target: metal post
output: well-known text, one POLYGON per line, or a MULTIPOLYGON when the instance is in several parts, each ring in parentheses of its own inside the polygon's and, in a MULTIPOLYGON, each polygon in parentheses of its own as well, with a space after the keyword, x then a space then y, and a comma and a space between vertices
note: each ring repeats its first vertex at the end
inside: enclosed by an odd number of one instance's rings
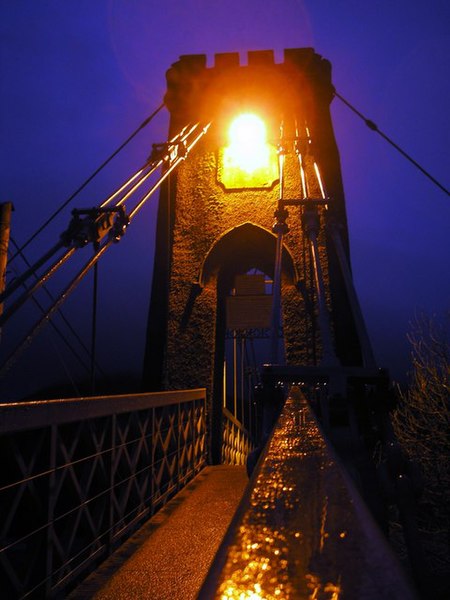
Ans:
POLYGON ((150 471, 151 483, 150 490, 151 488, 150 505, 150 515, 152 516, 154 513, 155 482, 155 432, 156 409, 157 410, 154 406, 151 410, 152 427, 151 442, 151 460, 150 471))
POLYGON ((234 407, 234 415, 237 419, 237 343, 236 330, 233 330, 233 385, 234 407))
MULTIPOLYGON (((278 232, 277 236, 273 289, 272 324, 271 340, 270 359, 272 364, 277 364, 279 360, 278 354, 280 322, 281 310, 281 264, 282 256, 283 234, 282 232, 278 232)), ((278 227, 278 222, 274 227, 278 227)))
POLYGON ((47 537, 46 560, 46 597, 51 597, 53 581, 53 560, 55 544, 54 523, 54 512, 56 501, 56 451, 57 437, 58 433, 56 424, 50 425, 50 445, 49 468, 50 471, 48 483, 49 486, 48 491, 47 537))
POLYGON ((191 466, 192 475, 196 475, 196 445, 195 424, 196 404, 197 400, 193 400, 188 414, 189 414, 190 425, 192 434, 192 439, 191 466))
MULTIPOLYGON (((93 271, 93 287, 92 294, 93 292, 92 311, 91 336, 91 350, 90 373, 90 384, 91 394, 94 395, 96 382, 96 348, 97 326, 97 311, 98 289, 98 263, 95 263, 93 271)), ((95 251, 98 251, 98 245, 95 246, 95 251)))
POLYGON ((224 359, 223 366, 223 407, 226 408, 227 390, 227 364, 226 359, 224 359))
POLYGON ((177 431, 177 477, 176 488, 178 492, 181 487, 181 480, 182 476, 181 467, 181 462, 180 458, 182 453, 181 447, 182 421, 181 405, 179 403, 177 406, 177 428, 174 429, 177 431))
POLYGON ((245 340, 244 335, 241 339, 241 345, 240 378, 241 403, 241 422, 244 427, 245 425, 245 410, 244 395, 245 397, 244 390, 244 376, 245 378, 244 369, 244 360, 245 344, 245 340))
POLYGON ((110 467, 109 478, 109 491, 110 489, 109 498, 109 533, 108 538, 109 552, 112 551, 114 544, 115 529, 114 508, 115 504, 114 499, 115 491, 115 476, 116 444, 117 416, 116 414, 112 414, 110 418, 110 431, 111 437, 110 460, 109 469, 110 467))
POLYGON ((252 404, 253 400, 252 396, 251 379, 251 372, 248 372, 247 379, 247 386, 248 408, 249 413, 248 424, 248 428, 251 435, 253 438, 254 432, 253 419, 253 415, 252 404))
MULTIPOLYGON (((282 262, 283 236, 289 231, 286 221, 288 214, 287 210, 283 208, 284 186, 284 173, 285 149, 281 143, 278 150, 279 182, 279 198, 277 208, 275 215, 276 220, 272 230, 277 236, 275 257, 273 289, 272 324, 270 358, 272 364, 277 364, 279 361, 279 334, 281 323, 281 278, 282 262)), ((281 141, 283 137, 283 130, 281 127, 281 141)))
POLYGON ((322 346, 322 364, 326 366, 334 366, 339 363, 335 354, 332 341, 331 328, 326 300, 325 288, 318 247, 317 235, 320 227, 320 220, 316 207, 306 207, 302 216, 302 223, 310 244, 311 255, 314 269, 314 274, 315 284, 318 306, 319 325, 320 329, 322 346))

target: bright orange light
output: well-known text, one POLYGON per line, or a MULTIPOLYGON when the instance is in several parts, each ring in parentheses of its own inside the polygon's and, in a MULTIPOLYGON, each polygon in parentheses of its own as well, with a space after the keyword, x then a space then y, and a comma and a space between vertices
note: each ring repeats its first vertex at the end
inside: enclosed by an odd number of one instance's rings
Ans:
POLYGON ((238 168, 250 174, 259 169, 263 169, 269 167, 270 149, 267 143, 267 134, 264 122, 256 115, 249 113, 245 113, 235 118, 231 124, 229 130, 229 143, 224 152, 224 167, 238 168))
POLYGON ((263 120, 255 114, 245 113, 238 116, 232 121, 228 131, 227 146, 219 150, 218 179, 226 189, 235 189, 252 188, 257 189, 270 188, 278 178, 278 168, 277 151, 275 147, 268 143, 266 126, 263 120))

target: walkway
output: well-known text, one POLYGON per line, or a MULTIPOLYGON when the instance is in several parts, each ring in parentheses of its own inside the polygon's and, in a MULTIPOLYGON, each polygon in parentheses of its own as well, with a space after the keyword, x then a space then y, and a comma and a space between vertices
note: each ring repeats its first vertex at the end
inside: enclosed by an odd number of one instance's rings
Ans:
POLYGON ((248 480, 243 467, 221 465, 206 468, 185 488, 107 560, 69 596, 69 600, 126 600, 130 599, 167 600, 188 600, 196 598, 206 574, 240 500, 248 480))

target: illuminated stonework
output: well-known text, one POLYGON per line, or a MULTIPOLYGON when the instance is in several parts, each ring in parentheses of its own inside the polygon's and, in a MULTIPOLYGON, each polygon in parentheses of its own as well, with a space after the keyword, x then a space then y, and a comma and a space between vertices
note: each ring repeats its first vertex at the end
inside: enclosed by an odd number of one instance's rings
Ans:
MULTIPOLYGON (((315 183, 314 161, 319 165, 328 196, 332 198, 326 216, 341 227, 345 238, 346 220, 338 154, 333 132, 329 106, 333 96, 330 64, 310 48, 285 50, 283 62, 277 63, 271 51, 248 52, 247 63, 241 65, 239 54, 232 53, 215 55, 213 66, 208 67, 205 55, 184 55, 167 71, 167 90, 164 100, 170 114, 169 139, 190 123, 211 123, 208 133, 164 184, 159 198, 151 304, 149 314, 143 385, 146 390, 206 387, 213 430, 210 440, 219 440, 212 451, 213 460, 220 460, 220 436, 226 332, 226 301, 235 277, 255 268, 273 278, 275 265, 276 238, 273 233, 274 213, 280 198, 278 159, 283 163, 283 198, 301 200, 303 192, 299 163, 294 146, 295 123, 302 127, 307 123, 313 144, 302 161, 311 197, 321 198, 321 191, 315 183), (266 126, 269 164, 249 174, 248 166, 227 176, 223 169, 223 152, 230 143, 226 133, 236 115, 249 112, 260 117, 266 126), (207 278, 202 276, 210 256, 215 257, 207 278), (284 139, 286 147, 278 157, 276 148, 284 139)), ((321 340, 316 322, 310 254, 301 221, 301 205, 289 207, 288 231, 283 239, 284 253, 292 257, 292 269, 283 263, 281 275, 284 346, 287 364, 315 365, 321 354, 321 340)), ((346 364, 358 364, 358 347, 353 335, 352 322, 336 261, 329 269, 325 218, 317 240, 339 357, 346 364)), ((238 143, 241 151, 247 144, 241 139, 238 143)))

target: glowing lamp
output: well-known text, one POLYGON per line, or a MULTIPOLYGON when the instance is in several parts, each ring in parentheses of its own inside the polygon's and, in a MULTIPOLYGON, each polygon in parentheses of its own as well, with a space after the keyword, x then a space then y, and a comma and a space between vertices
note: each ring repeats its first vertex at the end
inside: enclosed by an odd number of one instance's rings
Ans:
POLYGON ((235 118, 230 125, 228 132, 228 145, 221 152, 219 156, 219 179, 227 189, 250 187, 257 188, 270 187, 278 177, 276 149, 267 142, 267 133, 265 124, 261 118, 254 114, 244 113, 235 118))
POLYGON ((249 174, 258 169, 267 167, 269 163, 269 148, 267 142, 266 128, 264 123, 258 116, 247 113, 239 116, 232 121, 229 130, 229 144, 225 149, 224 160, 229 166, 241 169, 249 174))

